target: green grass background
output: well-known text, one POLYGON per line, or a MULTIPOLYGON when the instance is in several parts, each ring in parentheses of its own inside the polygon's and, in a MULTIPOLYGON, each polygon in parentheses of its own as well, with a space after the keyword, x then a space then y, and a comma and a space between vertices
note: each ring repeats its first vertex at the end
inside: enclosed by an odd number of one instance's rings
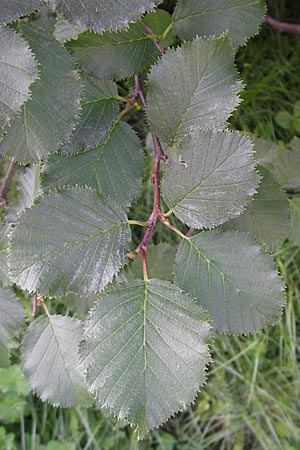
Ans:
MULTIPOLYGON (((195 404, 169 421, 160 429, 152 432, 144 441, 137 443, 135 434, 130 428, 103 415, 95 409, 54 409, 30 393, 18 364, 18 353, 14 355, 15 364, 12 368, 0 370, 0 450, 28 449, 33 450, 96 450, 147 450, 151 449, 168 450, 261 450, 300 450, 300 367, 299 363, 300 345, 299 341, 300 297, 300 248, 286 241, 275 255, 281 274, 287 284, 287 305, 279 323, 254 336, 242 337, 218 336, 212 349, 214 362, 210 367, 208 383, 202 390, 195 404)), ((294 117, 294 105, 300 98, 300 36, 281 34, 263 26, 261 33, 239 50, 236 63, 246 87, 241 105, 231 118, 231 128, 251 132, 258 136, 287 143, 297 134, 297 125, 285 126, 278 119, 278 113, 284 111, 294 117)), ((300 23, 300 2, 284 0, 269 1, 269 14, 280 20, 300 23)), ((142 205, 137 203, 132 212, 133 216, 146 219, 151 209, 152 199, 151 193, 145 189, 142 205)), ((163 228, 157 227, 154 237, 155 241, 168 239, 163 228)))

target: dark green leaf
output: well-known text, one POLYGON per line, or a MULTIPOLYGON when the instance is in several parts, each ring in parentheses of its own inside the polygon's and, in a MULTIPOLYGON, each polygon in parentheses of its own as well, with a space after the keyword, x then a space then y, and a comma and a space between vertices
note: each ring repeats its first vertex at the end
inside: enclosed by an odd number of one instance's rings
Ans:
POLYGON ((248 38, 258 33, 259 26, 263 20, 266 10, 265 2, 262 0, 198 0, 178 0, 174 13, 174 28, 180 37, 188 40, 193 38, 197 35, 201 36, 214 35, 219 35, 228 30, 233 44, 236 47, 244 44, 248 38))
POLYGON ((83 377, 78 367, 78 348, 79 342, 82 336, 82 327, 81 322, 73 318, 56 315, 50 316, 41 316, 32 322, 25 334, 22 347, 23 369, 26 377, 30 386, 43 401, 47 401, 56 406, 90 406, 92 400, 85 387, 83 377))
POLYGON ((35 10, 42 4, 43 0, 0 0, 0 23, 3 24, 11 22, 17 19, 18 17, 23 16, 35 10))
POLYGON ((293 198, 289 200, 291 208, 291 227, 289 235, 289 239, 295 244, 300 246, 300 197, 293 197, 293 198))
POLYGON ((123 122, 115 125, 103 143, 90 149, 86 149, 81 152, 65 156, 54 155, 45 166, 43 185, 45 190, 66 185, 74 186, 77 185, 86 185, 91 187, 99 192, 109 196, 117 202, 122 208, 127 208, 138 194, 140 189, 143 164, 143 152, 138 138, 135 133, 129 125, 123 122))
POLYGON ((242 87, 233 64, 234 56, 229 40, 225 35, 219 38, 197 38, 192 42, 184 43, 176 49, 169 49, 162 57, 157 64, 152 67, 148 82, 148 99, 147 114, 150 125, 157 133, 161 140, 172 146, 189 133, 200 128, 216 127, 223 128, 228 117, 239 103, 238 93, 242 87))
POLYGON ((204 232, 181 242, 177 256, 177 262, 175 274, 175 280, 183 289, 192 294, 209 313, 212 318, 214 327, 219 331, 231 333, 254 333, 266 326, 275 322, 280 314, 284 303, 284 285, 276 270, 271 256, 265 253, 261 249, 249 235, 232 231, 224 233, 218 230, 204 232))
POLYGON ((227 131, 198 131, 183 139, 182 146, 177 147, 177 152, 172 156, 166 169, 162 184, 163 197, 167 204, 178 218, 188 225, 196 228, 213 227, 227 220, 240 214, 249 200, 249 196, 255 193, 255 189, 259 180, 258 174, 254 170, 254 162, 252 158, 252 143, 247 137, 240 134, 227 131))
POLYGON ((22 305, 17 298, 13 292, 9 288, 4 288, 0 286, 0 367, 7 367, 9 364, 9 350, 14 346, 13 342, 13 338, 19 330, 24 324, 24 310, 22 305))
POLYGON ((81 86, 78 75, 74 69, 72 60, 65 49, 53 38, 52 34, 55 23, 53 19, 41 18, 41 19, 26 23, 22 23, 19 28, 33 50, 40 65, 40 79, 34 82, 31 89, 31 98, 24 103, 19 114, 11 122, 11 126, 0 146, 0 152, 11 156, 21 163, 25 164, 45 159, 49 153, 54 153, 62 143, 68 140, 76 122, 79 113, 81 86))
POLYGON ((106 200, 97 195, 89 189, 67 189, 60 193, 56 192, 38 199, 37 204, 31 209, 23 212, 12 233, 9 260, 11 279, 25 289, 32 291, 38 290, 43 295, 60 297, 70 291, 82 293, 95 292, 102 290, 124 263, 130 234, 124 210, 119 207, 110 199, 106 200))
POLYGON ((202 309, 177 287, 169 282, 153 279, 148 281, 136 280, 116 286, 100 297, 85 326, 83 342, 80 352, 81 356, 81 365, 86 372, 86 378, 91 390, 97 397, 98 401, 105 409, 110 408, 113 413, 121 419, 125 418, 137 427, 138 435, 140 439, 151 429, 158 426, 172 415, 193 401, 200 387, 205 381, 205 371, 209 358, 208 349, 206 344, 210 328, 202 309))

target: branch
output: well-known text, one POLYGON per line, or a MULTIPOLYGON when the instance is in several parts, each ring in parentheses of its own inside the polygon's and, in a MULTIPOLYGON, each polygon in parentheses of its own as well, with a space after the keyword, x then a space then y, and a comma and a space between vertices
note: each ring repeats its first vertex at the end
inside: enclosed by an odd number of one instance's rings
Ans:
POLYGON ((153 31, 143 19, 142 21, 141 21, 145 29, 149 35, 154 37, 153 41, 156 46, 161 54, 164 54, 165 50, 160 44, 159 40, 156 37, 155 39, 156 34, 153 31))
POLYGON ((9 165, 2 184, 0 188, 0 203, 3 207, 8 208, 7 192, 9 185, 13 175, 13 173, 16 163, 13 159, 9 165))
POLYGON ((265 16, 264 23, 269 26, 275 30, 279 32, 286 32, 294 34, 300 34, 300 24, 289 23, 278 21, 270 16, 266 15, 268 16, 265 16))

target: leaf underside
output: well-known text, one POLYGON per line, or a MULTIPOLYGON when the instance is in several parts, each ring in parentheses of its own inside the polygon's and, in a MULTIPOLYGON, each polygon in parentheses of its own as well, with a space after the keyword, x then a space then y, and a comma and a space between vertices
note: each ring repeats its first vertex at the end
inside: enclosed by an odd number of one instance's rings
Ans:
POLYGON ((164 200, 178 218, 188 225, 197 228, 210 228, 220 224, 231 218, 241 214, 250 196, 254 193, 259 180, 258 174, 254 170, 254 162, 252 158, 252 143, 247 137, 240 134, 227 131, 198 131, 186 137, 175 153, 170 159, 162 183, 162 192, 164 200))
POLYGON ((186 135, 199 128, 223 128, 229 116, 239 103, 238 94, 243 87, 238 78, 233 62, 235 57, 227 35, 219 38, 197 38, 192 42, 186 42, 176 49, 169 49, 152 68, 148 80, 147 115, 150 126, 155 130, 162 141, 172 146, 182 139, 186 135))
POLYGON ((274 178, 267 170, 261 167, 259 171, 262 176, 262 179, 257 191, 248 205, 245 212, 238 217, 224 224, 222 228, 225 230, 237 230, 249 233, 265 243, 268 250, 275 251, 282 243, 286 239, 290 225, 290 209, 287 197, 274 178))
POLYGON ((25 40, 18 34, 14 31, 8 28, 0 27, 0 52, 1 56, 0 67, 0 77, 1 81, 0 88, 0 131, 6 127, 13 116, 20 108, 23 103, 29 98, 30 92, 29 88, 31 84, 36 78, 38 74, 37 64, 25 40))
POLYGON ((218 230, 213 230, 195 236, 189 240, 185 240, 180 244, 177 259, 175 274, 175 280, 180 287, 191 294, 212 317, 213 325, 217 331, 237 334, 244 333, 255 333, 270 324, 274 324, 281 312, 284 301, 284 285, 276 270, 271 256, 265 253, 261 249, 249 235, 232 231, 224 233, 218 230))
POLYGON ((24 310, 22 304, 11 290, 0 286, 0 367, 7 367, 9 364, 9 351, 13 346, 13 338, 19 330, 23 325, 25 320, 24 315, 24 310))
POLYGON ((0 23, 3 24, 11 22, 15 20, 19 17, 30 13, 36 9, 42 4, 43 0, 0 0, 0 23))
POLYGON ((39 63, 40 78, 31 85, 31 98, 24 103, 19 114, 11 121, 11 125, 0 146, 0 152, 13 157, 22 164, 26 164, 39 161, 46 158, 49 153, 54 153, 63 142, 67 141, 75 125, 79 113, 80 99, 82 87, 78 75, 74 69, 72 60, 65 49, 53 38, 52 34, 55 21, 51 18, 41 18, 34 21, 20 24, 20 30, 30 45, 39 63))
POLYGON ((174 13, 174 28, 177 34, 184 39, 189 40, 196 36, 219 35, 228 30, 233 44, 236 47, 245 44, 246 40, 258 32, 259 26, 263 20, 265 12, 265 2, 261 0, 214 0, 213 2, 210 0, 178 0, 174 13))
POLYGON ((208 348, 206 343, 210 328, 202 309, 177 287, 169 282, 153 279, 147 282, 136 280, 118 285, 99 298, 86 323, 82 345, 80 350, 81 366, 86 372, 86 379, 91 390, 96 396, 100 406, 111 411, 120 418, 124 418, 137 427, 138 435, 140 439, 151 429, 158 426, 172 415, 193 401, 200 387, 205 381, 205 368, 209 360, 208 348))
POLYGON ((84 383, 83 377, 78 368, 78 347, 82 334, 82 327, 81 322, 75 319, 58 315, 52 315, 50 316, 41 316, 32 322, 25 334, 22 347, 23 369, 25 375, 32 390, 44 401, 48 401, 55 406, 62 406, 66 407, 75 406, 90 406, 92 400, 84 383))
POLYGON ((8 259, 11 279, 23 289, 30 291, 39 291, 42 295, 61 296, 70 291, 81 293, 96 292, 101 291, 125 262, 125 255, 130 237, 130 232, 124 211, 110 199, 105 200, 89 189, 70 189, 59 192, 53 192, 45 197, 39 198, 35 206, 22 214, 12 234, 8 259))
POLYGON ((143 154, 140 142, 132 128, 127 123, 118 123, 112 130, 105 141, 101 144, 90 149, 86 149, 81 152, 65 156, 53 155, 45 166, 43 180, 43 188, 46 190, 67 185, 72 186, 79 185, 83 186, 86 185, 105 195, 109 196, 123 208, 128 208, 135 197, 139 194, 140 190, 143 166, 143 154))

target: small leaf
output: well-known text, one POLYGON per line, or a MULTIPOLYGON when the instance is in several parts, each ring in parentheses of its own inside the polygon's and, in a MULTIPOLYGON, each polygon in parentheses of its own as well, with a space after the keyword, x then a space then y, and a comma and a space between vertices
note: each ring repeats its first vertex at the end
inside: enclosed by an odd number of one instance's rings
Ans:
POLYGON ((267 170, 261 167, 259 170, 263 177, 257 191, 252 200, 248 205, 245 212, 240 216, 226 223, 221 227, 225 230, 237 230, 250 233, 258 239, 266 243, 266 248, 271 251, 275 251, 287 237, 288 232, 290 225, 290 209, 287 197, 274 178, 267 170))
POLYGON ((77 39, 78 35, 80 32, 80 28, 70 23, 64 19, 60 18, 58 18, 55 25, 55 29, 53 34, 56 40, 60 42, 60 43, 64 43, 72 39, 77 39))
POLYGON ((33 81, 37 78, 38 73, 36 61, 25 40, 16 32, 8 28, 0 27, 0 52, 1 56, 0 67, 0 77, 1 81, 0 88, 0 131, 6 127, 13 116, 20 108, 23 103, 29 98, 30 92, 29 87, 33 81))
POLYGON ((23 369, 31 389, 35 391, 42 401, 48 401, 55 406, 90 406, 92 400, 84 383, 83 377, 78 368, 78 347, 82 334, 82 327, 81 322, 75 319, 58 315, 42 316, 32 322, 25 334, 22 347, 23 369))
POLYGON ((8 286, 10 283, 8 272, 7 258, 8 256, 8 246, 9 240, 8 236, 11 228, 11 224, 3 224, 1 228, 0 229, 0 285, 4 287, 8 286))
POLYGON ((293 139, 287 147, 278 152, 277 158, 274 158, 272 162, 273 164, 272 171, 279 182, 281 186, 288 190, 300 189, 300 138, 294 137, 293 139))
POLYGON ((139 19, 145 12, 153 9, 161 0, 151 1, 153 0, 114 0, 112 3, 111 0, 85 0, 83 4, 81 0, 50 0, 49 3, 58 13, 63 15, 70 22, 80 27, 82 31, 86 29, 90 29, 97 32, 101 32, 105 30, 116 30, 128 27, 129 23, 139 19))
POLYGON ((281 312, 284 301, 284 285, 276 270, 271 256, 265 253, 261 249, 249 235, 243 233, 231 232, 224 233, 218 230, 201 233, 188 240, 184 240, 180 245, 177 257, 177 263, 175 273, 175 280, 182 288, 193 295, 199 303, 212 317, 214 327, 219 331, 231 333, 253 333, 276 321, 281 312))
POLYGON ((70 291, 81 293, 96 292, 102 290, 124 263, 127 244, 130 239, 130 231, 126 219, 125 212, 111 200, 105 200, 88 189, 67 189, 59 193, 55 191, 45 197, 39 198, 35 206, 21 215, 12 233, 9 258, 8 257, 11 279, 23 289, 34 291, 38 290, 42 295, 58 297, 64 295, 70 291))
POLYGON ((147 65, 153 56, 153 52, 155 48, 153 41, 141 23, 134 23, 126 30, 115 32, 105 32, 101 34, 96 34, 88 31, 80 35, 76 41, 71 41, 67 43, 67 47, 72 50, 75 58, 78 62, 83 70, 101 78, 115 79, 118 80, 139 72, 147 65))
POLYGON ((86 370, 86 378, 91 390, 96 396, 100 406, 109 409, 120 419, 124 418, 137 427, 138 437, 141 438, 151 429, 158 426, 194 400, 199 388, 205 381, 206 376, 205 372, 209 357, 207 342, 210 326, 201 308, 177 287, 169 282, 153 279, 147 282, 136 280, 116 286, 100 297, 85 324, 84 339, 80 350, 81 366, 86 370))
POLYGON ((171 156, 170 161, 166 169, 162 184, 162 191, 164 200, 178 218, 188 225, 196 228, 213 227, 227 220, 240 214, 249 200, 249 196, 255 193, 255 189, 259 180, 258 174, 254 170, 254 162, 252 158, 252 143, 247 137, 240 134, 227 131, 197 131, 185 138, 175 154, 171 156))
POLYGON ((223 128, 228 118, 239 102, 238 93, 242 87, 233 64, 234 56, 228 37, 223 36, 219 38, 197 38, 192 42, 186 42, 176 49, 169 49, 151 70, 148 81, 148 91, 147 114, 150 125, 155 130, 162 141, 172 146, 186 135, 196 129, 214 127, 223 128))
POLYGON ((0 367, 7 367, 9 364, 9 350, 14 346, 13 342, 13 338, 17 333, 24 323, 24 310, 22 304, 11 290, 0 286, 0 367))
POLYGON ((289 239, 295 244, 300 246, 300 197, 293 197, 293 198, 289 200, 291 208, 291 227, 289 235, 289 239))
POLYGON ((252 36, 258 33, 260 24, 262 23, 266 11, 265 2, 262 0, 217 0, 213 1, 207 0, 202 1, 194 0, 178 0, 174 13, 174 28, 176 33, 181 37, 187 40, 193 39, 197 35, 201 36, 214 35, 219 35, 228 30, 233 44, 236 47, 245 44, 246 40, 252 36))
POLYGON ((86 185, 91 187, 100 193, 109 196, 125 209, 128 208, 134 198, 139 194, 141 183, 143 164, 143 154, 140 142, 132 128, 127 123, 118 123, 113 128, 105 140, 97 146, 90 149, 86 149, 78 153, 65 156, 53 155, 45 166, 43 181, 43 188, 46 190, 67 185, 71 186, 80 185, 86 185))
POLYGON ((62 154, 69 154, 85 148, 87 149, 97 145, 108 133, 118 113, 118 104, 116 99, 117 93, 117 85, 111 81, 98 79, 83 75, 82 79, 84 86, 84 99, 81 105, 82 109, 79 121, 72 135, 69 143, 62 146, 62 154))
POLYGON ((46 158, 49 153, 55 152, 60 145, 68 139, 75 125, 79 113, 81 86, 78 75, 74 68, 72 59, 64 48, 53 38, 52 34, 55 22, 53 18, 40 18, 40 19, 18 25, 20 30, 29 43, 39 63, 40 73, 40 78, 34 82, 31 88, 31 98, 24 103, 19 114, 11 121, 11 125, 0 146, 0 152, 14 158, 22 164, 26 164, 39 161, 46 158))
POLYGON ((3 24, 11 22, 17 19, 18 17, 26 15, 37 9, 43 2, 43 0, 0 0, 0 23, 3 24))
POLYGON ((16 221, 19 213, 27 208, 30 208, 33 204, 36 197, 41 193, 40 186, 40 169, 39 165, 31 165, 19 169, 16 179, 18 184, 17 188, 18 192, 18 197, 17 201, 9 206, 8 210, 7 219, 13 222, 16 221))
POLYGON ((255 159, 262 165, 270 171, 272 170, 272 164, 273 160, 277 157, 279 151, 279 147, 275 142, 261 138, 257 138, 256 136, 250 136, 254 144, 255 159))

